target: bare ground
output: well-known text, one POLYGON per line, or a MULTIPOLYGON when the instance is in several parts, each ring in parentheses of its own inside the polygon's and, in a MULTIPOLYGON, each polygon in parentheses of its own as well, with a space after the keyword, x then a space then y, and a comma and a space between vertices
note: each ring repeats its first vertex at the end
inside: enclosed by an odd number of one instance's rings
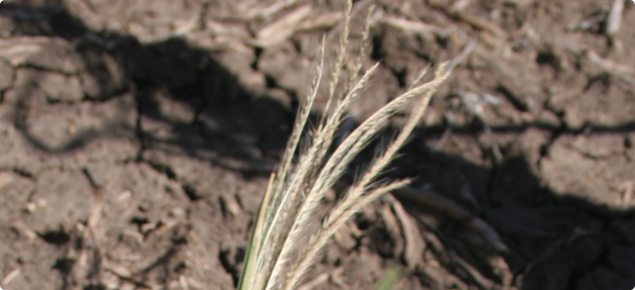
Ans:
MULTIPOLYGON (((326 32, 329 47, 336 47, 342 1, 303 1, 263 16, 275 1, 126 0, 7 1, 0 5, 0 280, 3 289, 234 289, 255 211, 293 123, 294 113, 309 85, 318 36, 326 32), (291 14, 299 17, 291 25, 274 26, 291 14)), ((614 1, 426 1, 377 1, 378 19, 373 28, 370 60, 382 63, 363 99, 352 109, 355 124, 407 87, 423 67, 452 57, 472 38, 479 42, 475 51, 434 98, 425 121, 385 177, 390 178, 416 177, 414 186, 374 204, 338 233, 308 278, 317 289, 371 289, 392 264, 403 268, 397 289, 631 289, 635 284, 635 218, 633 214, 635 178, 635 54, 635 5, 625 0, 620 29, 611 34, 608 26, 614 1)), ((372 147, 358 161, 360 165, 375 154, 372 147)), ((358 7, 370 1, 356 1, 358 7)))

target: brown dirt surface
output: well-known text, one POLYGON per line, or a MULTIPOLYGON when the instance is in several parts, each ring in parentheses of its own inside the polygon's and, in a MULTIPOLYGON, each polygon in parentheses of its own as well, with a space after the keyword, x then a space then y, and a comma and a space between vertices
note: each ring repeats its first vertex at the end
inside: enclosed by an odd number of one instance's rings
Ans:
MULTIPOLYGON (((0 285, 4 290, 49 289, 235 289, 256 210, 292 127, 295 113, 309 87, 320 36, 325 33, 329 58, 337 46, 345 0, 309 0, 287 1, 227 0, 6 0, 0 6, 0 285)), ((413 186, 373 204, 338 232, 306 279, 305 289, 373 289, 391 265, 403 268, 396 289, 502 289, 539 290, 633 289, 635 280, 635 10, 633 1, 461 0, 355 0, 352 43, 358 42, 367 4, 376 3, 368 63, 382 62, 369 87, 350 111, 352 127, 408 87, 422 68, 454 57, 471 39, 478 42, 476 49, 435 96, 425 118, 385 178, 415 177, 413 186), (611 27, 614 15, 621 15, 619 30, 611 27)), ((354 163, 362 164, 377 154, 374 146, 392 137, 404 118, 396 117, 391 128, 354 163)), ((325 203, 332 203, 343 189, 335 188, 325 203)))

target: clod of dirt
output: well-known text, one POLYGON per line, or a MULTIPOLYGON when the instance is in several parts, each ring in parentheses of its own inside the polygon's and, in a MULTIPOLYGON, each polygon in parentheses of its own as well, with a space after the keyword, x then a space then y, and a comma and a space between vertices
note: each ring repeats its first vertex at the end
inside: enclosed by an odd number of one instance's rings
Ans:
POLYGON ((633 110, 635 110, 635 101, 629 93, 622 90, 616 85, 611 85, 608 87, 599 83, 593 83, 592 86, 580 94, 574 95, 572 100, 564 104, 557 106, 557 109, 564 111, 564 120, 568 127, 574 129, 582 129, 587 124, 593 124, 597 127, 617 127, 622 126, 631 120, 633 110))
POLYGON ((169 154, 163 151, 155 150, 146 150, 143 158, 152 164, 163 164, 160 168, 170 168, 170 175, 174 174, 175 179, 181 183, 185 192, 191 200, 198 200, 206 197, 217 196, 221 193, 231 193, 237 191, 238 181, 239 176, 234 173, 221 170, 217 170, 208 166, 207 163, 196 159, 192 159, 174 154, 169 154))
POLYGON ((83 56, 86 60, 86 70, 81 72, 79 76, 82 86, 87 98, 101 100, 108 99, 125 88, 126 84, 126 78, 125 71, 122 64, 113 56, 109 54, 97 51, 87 50, 82 52, 83 56))
POLYGON ((619 188, 621 184, 632 178, 632 164, 622 155, 623 144, 621 136, 603 137, 596 136, 592 141, 584 142, 585 137, 581 136, 573 140, 564 136, 557 140, 549 148, 548 156, 540 161, 540 170, 550 188, 560 195, 566 196, 574 192, 576 196, 599 205, 606 205, 617 209, 631 207, 633 200, 623 200, 623 193, 619 188))
POLYGON ((301 57, 290 42, 286 42, 282 45, 276 47, 264 50, 258 59, 258 69, 271 79, 275 80, 275 87, 281 88, 295 96, 304 96, 307 94, 311 79, 310 75, 311 71, 311 62, 307 59, 297 59, 301 57))
POLYGON ((252 68, 252 64, 258 62, 255 53, 250 49, 243 50, 222 52, 213 54, 213 57, 217 62, 227 68, 227 70, 235 76, 238 82, 248 90, 255 94, 262 94, 267 86, 267 81, 263 72, 252 68))
POLYGON ((0 220, 9 222, 18 219, 22 211, 29 201, 29 192, 33 191, 35 184, 33 180, 19 175, 14 172, 8 171, 0 171, 0 204, 13 205, 10 207, 0 211, 0 220))
POLYGON ((66 76, 58 73, 42 71, 26 68, 19 68, 16 73, 15 86, 33 86, 38 88, 43 91, 49 103, 61 102, 70 103, 79 101, 83 98, 84 92, 77 76, 66 76))
POLYGON ((37 177, 35 192, 33 194, 32 199, 36 200, 42 198, 48 200, 48 206, 36 211, 25 218, 25 223, 29 226, 36 232, 40 233, 43 238, 49 239, 51 243, 64 243, 68 241, 68 231, 74 227, 77 221, 86 221, 90 214, 90 210, 97 198, 93 195, 93 189, 86 177, 81 171, 65 170, 56 168, 41 172, 37 177))
POLYGON ((22 66, 27 65, 45 69, 66 74, 72 74, 76 73, 83 68, 83 63, 79 55, 74 49, 71 44, 64 40, 58 38, 42 37, 20 36, 7 39, 0 39, 0 57, 6 59, 14 66, 22 66))
POLYGON ((617 135, 601 136, 595 136, 591 137, 586 135, 579 135, 571 142, 571 146, 580 153, 590 158, 597 159, 609 158, 612 155, 617 155, 622 154, 625 148, 624 147, 623 136, 617 135))

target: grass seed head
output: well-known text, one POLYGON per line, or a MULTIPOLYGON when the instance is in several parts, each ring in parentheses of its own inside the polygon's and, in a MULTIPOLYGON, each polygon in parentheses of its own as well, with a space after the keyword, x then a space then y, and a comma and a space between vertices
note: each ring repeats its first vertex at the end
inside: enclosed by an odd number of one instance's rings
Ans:
POLYGON ((333 103, 334 109, 320 120, 315 129, 309 133, 305 143, 301 142, 310 112, 323 79, 326 39, 322 38, 320 62, 317 66, 316 75, 305 103, 299 110, 294 127, 277 171, 272 176, 257 217, 243 266, 238 290, 296 289, 307 271, 316 260, 320 251, 338 229, 342 227, 352 216, 385 193, 408 184, 409 180, 396 181, 386 184, 378 184, 376 179, 392 161, 422 117, 433 94, 449 78, 451 71, 474 49, 474 43, 470 43, 456 59, 439 65, 432 80, 426 83, 420 84, 426 75, 427 69, 419 75, 406 92, 397 97, 380 109, 339 142, 333 152, 329 154, 340 126, 347 116, 351 103, 369 86, 371 77, 378 67, 377 63, 363 70, 368 51, 366 44, 371 32, 371 24, 374 7, 369 8, 363 33, 363 42, 358 55, 353 55, 349 47, 349 27, 353 2, 349 0, 346 8, 339 48, 328 85, 327 110, 333 103), (394 114, 417 98, 407 122, 395 139, 370 165, 367 171, 361 174, 342 199, 325 218, 317 231, 308 231, 311 220, 316 217, 316 211, 326 193, 342 176, 352 161, 388 123, 394 114), (353 65, 345 65, 348 59, 353 60, 353 65), (337 86, 344 81, 345 86, 337 86))

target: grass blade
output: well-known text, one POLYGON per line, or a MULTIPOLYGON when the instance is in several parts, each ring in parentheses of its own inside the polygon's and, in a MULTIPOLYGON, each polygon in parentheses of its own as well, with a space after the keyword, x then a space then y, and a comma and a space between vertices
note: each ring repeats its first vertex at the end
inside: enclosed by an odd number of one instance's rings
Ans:
POLYGON ((392 267, 387 270, 387 272, 377 287, 376 290, 390 290, 396 283, 399 277, 400 273, 400 268, 398 267, 392 267))
POLYGON ((246 252, 246 254, 237 289, 240 290, 249 290, 253 289, 252 283, 254 282, 256 261, 255 259, 258 255, 261 243, 263 225, 265 224, 265 214, 267 210, 269 198, 273 182, 275 178, 275 173, 272 172, 266 192, 262 200, 248 246, 246 252))

